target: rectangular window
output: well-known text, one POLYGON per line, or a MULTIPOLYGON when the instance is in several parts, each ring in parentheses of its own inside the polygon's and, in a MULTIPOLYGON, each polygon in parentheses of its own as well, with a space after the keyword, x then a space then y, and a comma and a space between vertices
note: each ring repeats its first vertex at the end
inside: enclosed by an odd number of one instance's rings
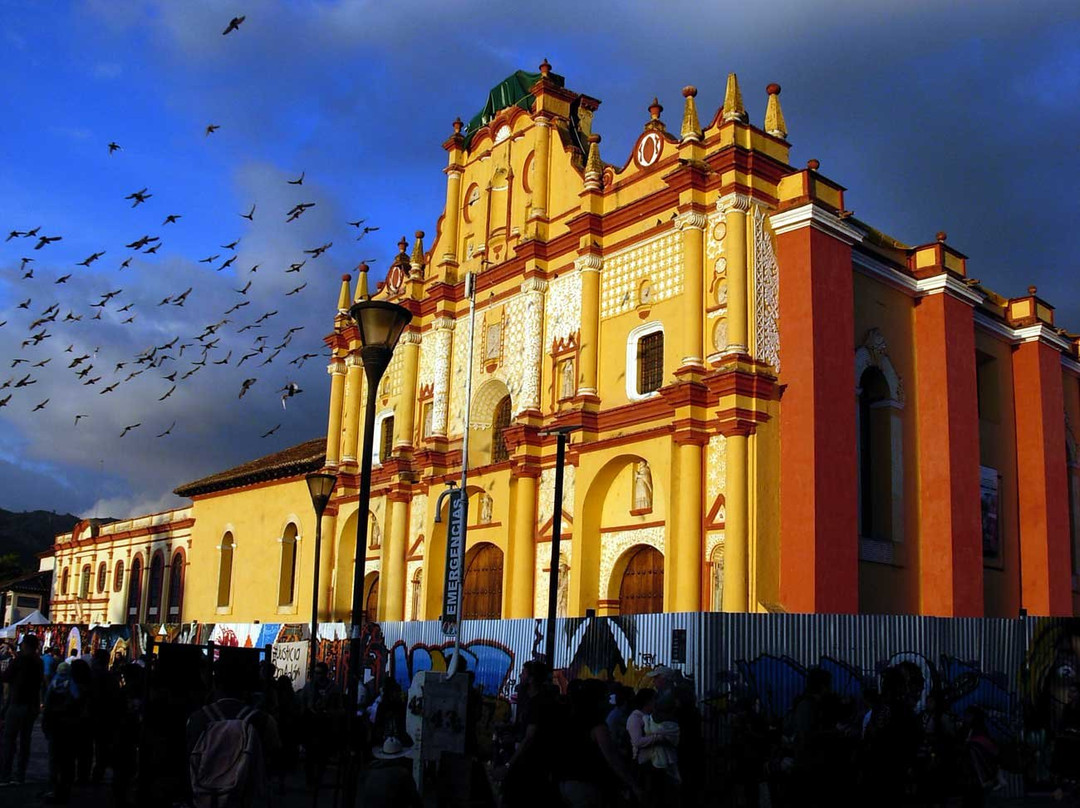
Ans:
POLYGON ((37 596, 18 595, 16 598, 16 608, 23 609, 37 609, 40 605, 40 600, 37 596))
POLYGON ((663 332, 654 332, 641 337, 638 342, 637 351, 638 377, 638 393, 642 395, 659 390, 662 385, 663 377, 663 361, 664 339, 663 332))
POLYGON ((382 422, 381 438, 379 452, 379 462, 382 463, 386 462, 390 459, 393 445, 394 427, 394 416, 388 416, 382 422))

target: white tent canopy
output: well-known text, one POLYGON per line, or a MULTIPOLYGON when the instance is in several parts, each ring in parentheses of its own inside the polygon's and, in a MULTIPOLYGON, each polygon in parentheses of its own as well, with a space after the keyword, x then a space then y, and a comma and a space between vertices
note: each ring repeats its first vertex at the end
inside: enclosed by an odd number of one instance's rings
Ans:
POLYGON ((16 636, 16 631, 17 627, 27 625, 46 625, 50 624, 50 620, 41 614, 40 610, 36 610, 26 617, 7 627, 0 630, 0 639, 14 639, 16 636))

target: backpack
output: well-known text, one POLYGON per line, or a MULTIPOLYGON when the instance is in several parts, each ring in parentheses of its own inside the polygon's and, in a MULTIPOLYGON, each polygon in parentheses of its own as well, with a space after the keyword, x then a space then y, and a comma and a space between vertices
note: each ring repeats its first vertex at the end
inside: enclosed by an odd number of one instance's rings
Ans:
POLYGON ((195 808, 228 808, 251 805, 263 784, 264 767, 261 739, 252 722, 255 710, 249 707, 243 708, 235 719, 225 717, 218 705, 212 704, 202 709, 211 721, 201 734, 192 751, 189 761, 189 771, 195 808))

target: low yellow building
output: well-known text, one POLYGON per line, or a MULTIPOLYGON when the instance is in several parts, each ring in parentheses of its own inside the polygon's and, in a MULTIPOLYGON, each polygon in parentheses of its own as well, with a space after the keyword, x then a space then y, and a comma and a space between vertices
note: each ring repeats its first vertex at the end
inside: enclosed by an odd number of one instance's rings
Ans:
POLYGON ((303 475, 326 464, 340 479, 324 519, 319 598, 321 620, 350 619, 357 516, 370 520, 364 601, 379 620, 435 619, 441 612, 446 522, 435 518, 438 495, 461 473, 463 436, 469 430, 470 499, 464 616, 528 617, 545 613, 551 550, 556 427, 575 427, 565 469, 560 609, 569 615, 712 610, 862 611, 960 615, 1065 614, 1076 610, 1080 535, 1080 460, 1074 431, 1080 423, 1080 373, 1076 338, 1054 325, 1053 308, 1036 293, 1005 299, 968 277, 965 257, 940 233, 925 245, 910 247, 853 218, 843 192, 812 160, 804 170, 792 167, 777 84, 766 88, 764 126, 752 126, 734 74, 717 111, 702 126, 694 87, 685 88, 679 126, 668 128, 654 99, 630 154, 606 163, 592 122, 600 101, 569 90, 546 62, 536 74, 518 72, 493 89, 482 112, 447 138, 446 202, 430 248, 404 240, 376 297, 405 305, 414 316, 378 389, 372 497, 358 505, 358 461, 365 394, 357 331, 346 311, 360 292, 343 279, 328 345, 330 386, 327 436, 176 489, 193 500, 189 581, 183 615, 207 622, 306 620, 312 596, 314 518, 303 475), (476 329, 470 345, 464 277, 475 273, 476 329), (464 408, 469 353, 475 362, 472 407, 464 408))

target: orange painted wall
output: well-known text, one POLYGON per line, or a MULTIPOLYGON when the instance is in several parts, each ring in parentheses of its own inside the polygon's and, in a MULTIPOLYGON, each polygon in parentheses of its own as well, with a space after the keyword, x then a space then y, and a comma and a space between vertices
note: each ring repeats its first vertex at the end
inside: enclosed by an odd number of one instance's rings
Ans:
POLYGON ((781 603, 788 611, 854 613, 858 607, 857 500, 855 415, 854 401, 853 278, 850 246, 807 226, 778 236, 781 375, 779 381, 783 388, 780 406, 781 461, 780 486, 781 531, 780 584, 781 603))
POLYGON ((946 292, 923 297, 916 308, 916 393, 918 404, 920 591, 920 614, 951 616, 981 616, 983 612, 983 578, 981 520, 979 501, 979 447, 973 313, 971 306, 946 292))
POLYGON ((1019 345, 1013 356, 1017 421, 1017 458, 1020 484, 1019 497, 1021 538, 1023 605, 1031 615, 1066 615, 1072 613, 1071 566, 1065 452, 1064 400, 1060 354, 1052 347, 1041 342, 1030 342, 1019 345))
POLYGON ((976 348, 985 363, 983 389, 980 393, 979 433, 980 437, 980 465, 998 470, 999 478, 999 515, 1001 551, 999 557, 984 559, 984 614, 988 617, 1017 617, 1020 603, 1019 568, 1019 524, 1016 458, 1016 424, 1013 389, 1012 348, 1011 343, 978 328, 975 335, 976 348))

